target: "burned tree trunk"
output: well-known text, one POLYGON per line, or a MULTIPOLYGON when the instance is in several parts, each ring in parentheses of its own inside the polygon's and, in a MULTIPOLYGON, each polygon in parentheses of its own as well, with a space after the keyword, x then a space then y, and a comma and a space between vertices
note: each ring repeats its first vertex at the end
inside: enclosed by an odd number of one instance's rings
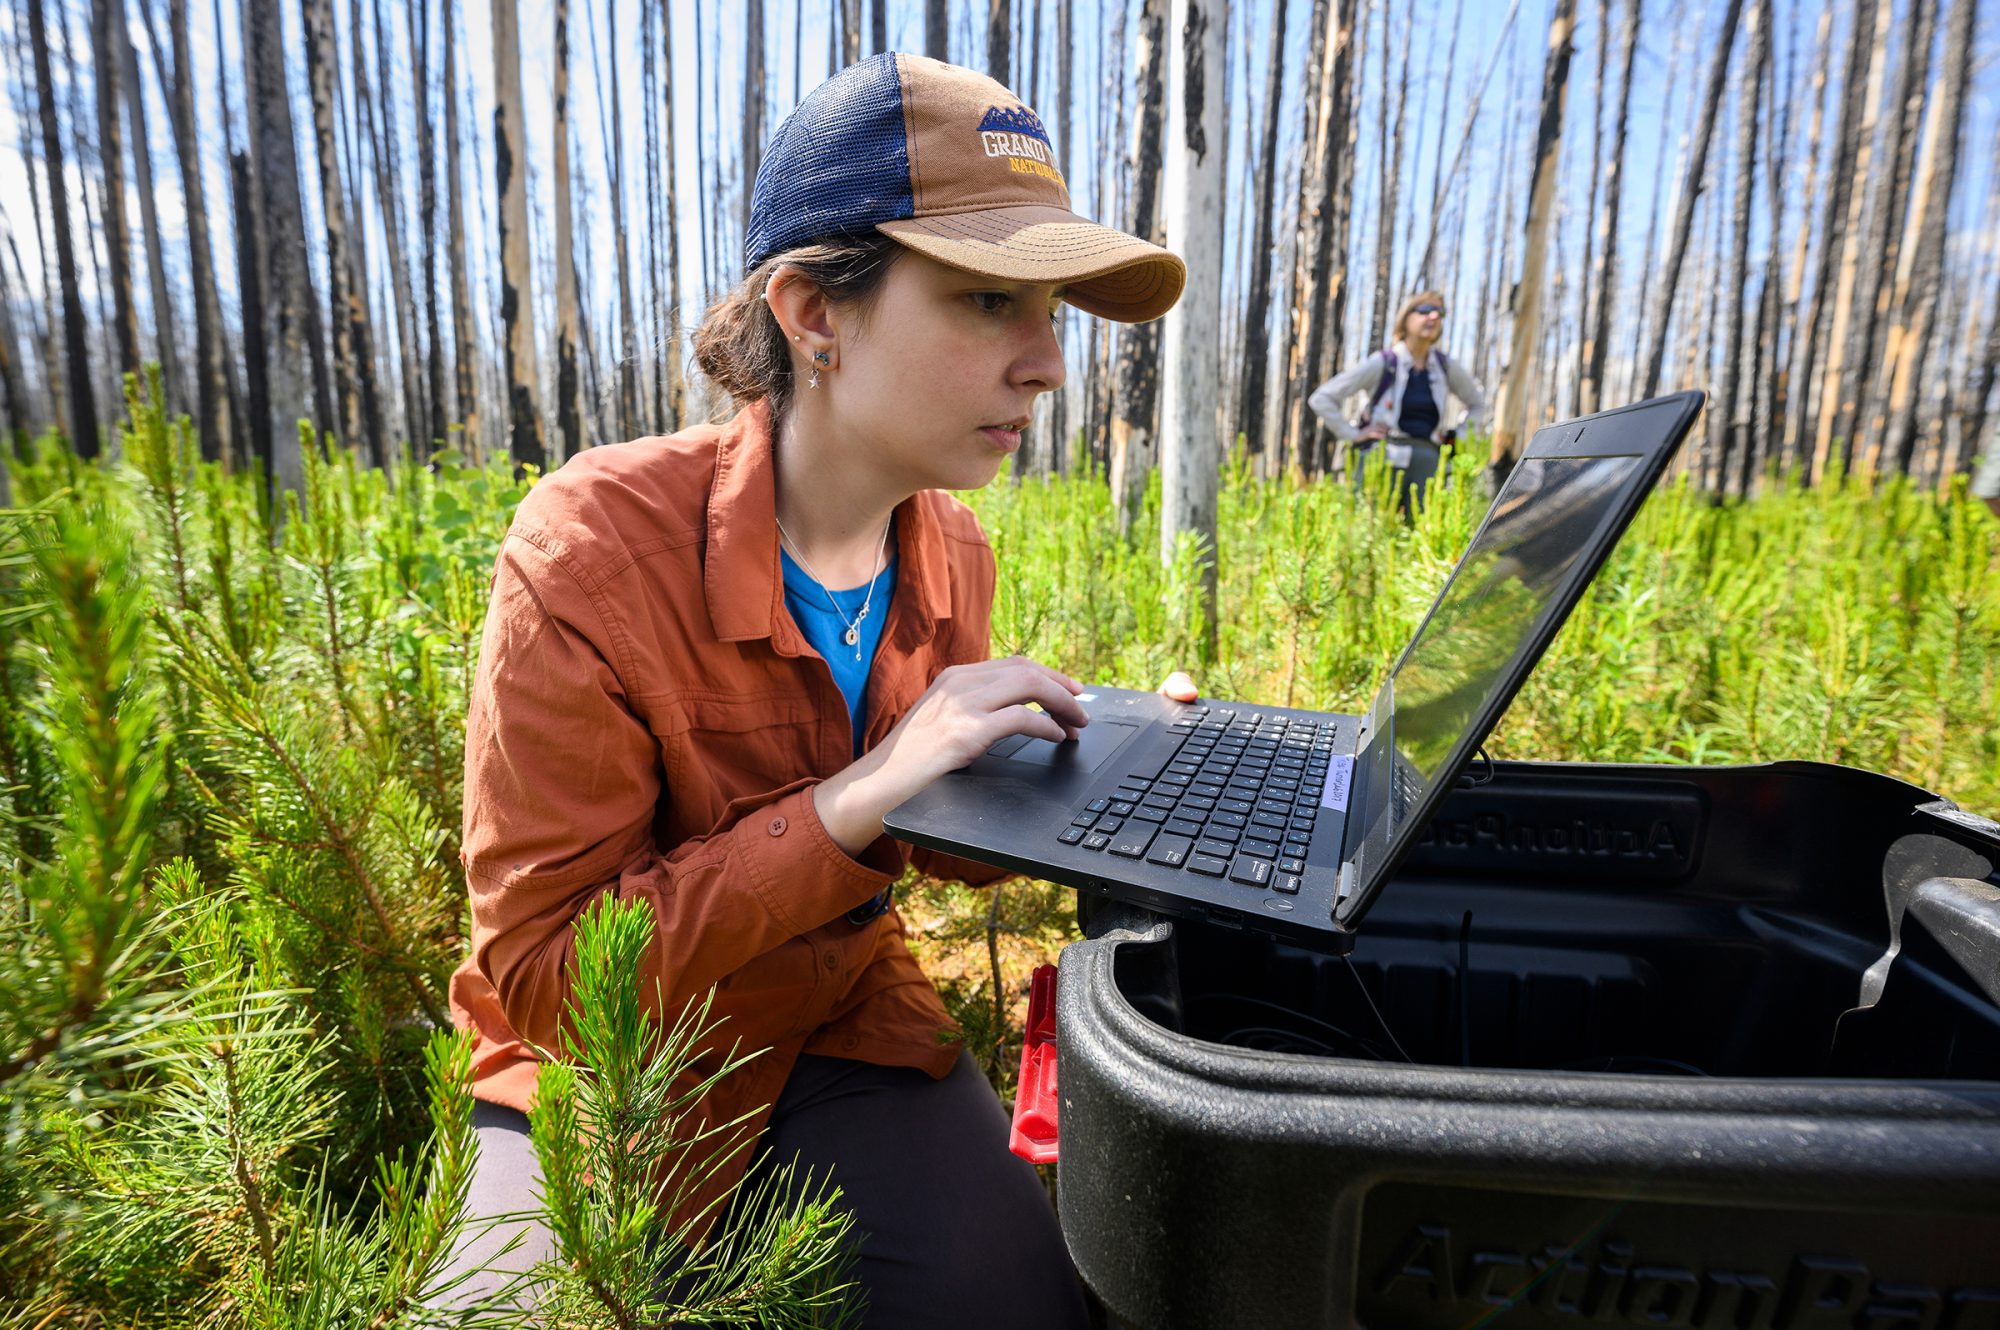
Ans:
POLYGON ((302 10, 315 142, 319 168, 325 245, 328 258, 331 346, 339 436, 349 447, 366 448, 369 457, 380 465, 382 434, 379 413, 362 409, 362 393, 373 397, 373 361, 366 292, 349 248, 346 206, 335 137, 333 98, 338 61, 330 0, 304 0, 302 10))
POLYGON ((1306 224, 1307 241, 1293 308, 1300 327, 1289 430, 1299 468, 1309 477, 1324 473, 1328 460, 1317 442, 1323 431, 1305 402, 1326 359, 1338 357, 1345 312, 1347 266, 1344 251, 1338 268, 1334 263, 1335 236, 1345 239, 1351 207, 1343 186, 1343 164, 1351 158, 1351 120, 1347 114, 1358 0, 1334 0, 1323 12, 1324 26, 1313 137, 1315 156, 1308 170, 1315 190, 1306 224))
POLYGON ((668 380, 667 399, 668 419, 673 429, 680 428, 685 419, 685 388, 682 367, 680 328, 681 289, 680 284, 680 254, 675 181, 679 173, 671 166, 676 160, 676 133, 674 113, 674 70, 671 17, 666 0, 661 0, 662 58, 662 94, 664 103, 666 160, 669 164, 665 182, 665 225, 666 231, 669 322, 663 331, 668 380))
POLYGON ((1884 135, 1882 167, 1875 185, 1862 263, 1857 268, 1853 312, 1834 434, 1848 441, 1848 453, 1873 470, 1880 460, 1882 439, 1879 430, 1865 436, 1866 447, 1856 452, 1869 405, 1867 396, 1878 365, 1876 353, 1893 294, 1890 278, 1895 274, 1929 71, 1938 0, 1913 0, 1910 28, 1891 98, 1892 114, 1884 135))
MULTIPOLYGON (((764 41, 764 14, 762 0, 748 0, 747 8, 744 101, 742 144, 743 182, 740 213, 742 231, 747 235, 754 182, 760 165, 763 142, 766 80, 764 41)), ((614 83, 616 62, 614 53, 614 83)))
POLYGON ((949 0, 925 0, 924 41, 925 55, 941 61, 949 61, 949 0))
POLYGON ((987 49, 987 71, 997 82, 1011 87, 1010 44, 1012 21, 1012 0, 988 0, 987 49))
POLYGON ((640 0, 641 24, 641 56, 640 63, 646 222, 644 256, 645 285, 651 323, 650 349, 641 369, 650 372, 651 402, 645 433, 665 432, 667 367, 663 360, 663 348, 668 344, 664 294, 664 238, 660 208, 662 195, 659 112, 660 67, 656 57, 656 6, 646 0, 640 0))
POLYGON ((581 382, 578 359, 579 327, 577 279, 572 228, 569 93, 570 36, 568 0, 555 0, 553 97, 554 173, 552 182, 557 323, 556 328, 556 395, 557 455, 563 458, 573 456, 584 448, 581 382))
POLYGON ((1300 401, 1315 385, 1305 381, 1310 371, 1303 358, 1308 316, 1304 301, 1313 244, 1311 228, 1316 209, 1323 201, 1325 191, 1317 187, 1316 176, 1320 160, 1320 87, 1325 71, 1329 0, 1314 0, 1308 16, 1306 83, 1303 99, 1296 200, 1292 211, 1292 269, 1289 275, 1280 368, 1280 401, 1285 407, 1275 426, 1277 456, 1271 462, 1273 471, 1302 465, 1299 455, 1313 418, 1296 410, 1300 401))
POLYGON ((243 5, 251 150, 259 209, 259 253, 264 321, 265 378, 271 414, 272 483, 279 488, 297 488, 301 481, 298 423, 309 414, 319 429, 332 426, 331 394, 322 353, 322 334, 316 298, 310 282, 296 141, 286 76, 281 8, 251 0, 243 5))
POLYGON ((1800 406, 1808 392, 1805 375, 1810 361, 1810 320, 1801 330, 1800 317, 1812 229, 1812 201, 1817 186, 1832 20, 1836 0, 1827 0, 1818 23, 1814 69, 1809 94, 1812 106, 1805 152, 1805 184, 1801 197, 1805 199, 1781 298, 1783 307, 1777 340, 1786 362, 1779 391, 1778 412, 1772 423, 1776 466, 1781 470, 1795 460, 1800 406))
MULTIPOLYGON (((409 235, 404 226, 402 177, 397 146, 400 136, 394 113, 395 99, 387 95, 392 52, 379 0, 371 0, 377 76, 372 85, 365 80, 362 56, 366 46, 358 0, 350 0, 356 59, 356 99, 361 105, 383 228, 387 238, 385 253, 391 289, 404 410, 405 442, 413 441, 424 428, 425 404, 415 300, 407 252, 409 235), (378 104, 374 88, 384 90, 378 104)), ((390 452, 388 435, 383 434, 377 454, 386 458, 390 452)))
POLYGON ((1166 225, 1188 267, 1187 289, 1164 321, 1170 373, 1165 386, 1161 428, 1162 494, 1161 559, 1171 563, 1181 535, 1191 535, 1204 553, 1201 574, 1205 632, 1204 659, 1213 659, 1215 647, 1217 502, 1222 446, 1218 419, 1223 251, 1223 104, 1227 46, 1228 10, 1226 0, 1173 0, 1169 39, 1176 38, 1175 115, 1167 145, 1166 225))
POLYGON ((132 286, 130 230, 126 210, 122 121, 119 101, 123 52, 128 40, 122 0, 92 0, 92 48, 95 66, 97 115, 105 237, 114 314, 113 330, 121 374, 137 375, 141 369, 136 308, 132 286))
POLYGON ((269 359, 265 336, 261 209, 248 149, 231 155, 231 199, 238 221, 236 228, 236 258, 240 292, 245 373, 245 428, 242 432, 246 454, 242 463, 260 468, 267 486, 276 461, 268 373, 269 359))
POLYGON ((501 312, 504 329, 504 359, 510 455, 517 467, 546 465, 541 417, 536 401, 537 379, 532 268, 526 197, 526 152, 516 0, 491 0, 496 89, 494 119, 496 190, 500 203, 498 222, 502 263, 501 312))
POLYGON ((1714 126, 1726 81, 1730 54, 1744 0, 1728 0, 1705 87, 1698 126, 1694 135, 1689 167, 1676 208, 1676 217, 1666 259, 1655 279, 1660 301, 1645 365, 1641 399, 1657 394, 1671 317, 1671 302, 1687 250, 1695 206, 1705 172, 1714 126))
POLYGON ((422 278, 425 348, 426 417, 422 424, 429 449, 442 448, 448 416, 443 364, 443 340, 437 296, 437 201, 435 147, 431 118, 431 40, 435 19, 430 5, 420 5, 405 13, 415 29, 410 35, 414 63, 413 86, 417 100, 415 122, 419 177, 419 209, 422 240, 422 278))
POLYGON ((1282 99, 1286 19, 1289 6, 1286 0, 1275 0, 1265 84, 1260 157, 1263 167, 1256 176, 1250 275, 1246 314, 1244 364, 1245 380, 1239 417, 1248 450, 1254 455, 1263 452, 1271 281, 1275 260, 1273 252, 1273 198, 1279 172, 1277 168, 1278 113, 1282 99))
POLYGON ((184 201, 195 321, 195 412, 204 460, 219 461, 230 446, 235 389, 223 329, 199 154, 186 0, 169 0, 168 22, 172 59, 171 71, 148 6, 140 6, 167 107, 184 201))
POLYGON ((1534 163, 1531 167, 1522 269, 1513 304, 1514 323, 1507 373, 1498 393, 1490 462, 1499 476, 1506 476, 1519 456, 1528 419, 1527 401, 1536 339, 1540 332, 1540 298, 1549 236, 1554 218, 1555 173, 1561 145, 1567 81, 1575 19, 1575 0, 1557 0, 1550 24, 1534 163))
POLYGON ((1942 84, 1927 113, 1909 226, 1913 241, 1902 248, 1895 283, 1896 318, 1888 333, 1884 358, 1888 383, 1885 452, 1900 473, 1909 474, 1917 437, 1916 415, 1918 390, 1924 379, 1928 344, 1942 280, 1949 204, 1955 177, 1976 28, 1978 0, 1953 0, 1943 51, 1944 69, 1942 84))
MULTIPOLYGON (((1813 267, 1810 305, 1801 318, 1810 227, 1810 188, 1804 196, 1808 201, 1796 247, 1789 291, 1788 326, 1794 331, 1788 341, 1787 409, 1781 461, 1804 461, 1808 480, 1813 476, 1809 437, 1816 430, 1818 353, 1832 305, 1827 297, 1834 259, 1841 240, 1852 182, 1854 118, 1859 115, 1860 73, 1866 59, 1868 27, 1872 26, 1875 0, 1858 0, 1843 66, 1840 115, 1835 128, 1834 159, 1830 165, 1819 231, 1821 242, 1813 267)), ((1817 169, 1825 70, 1834 0, 1830 0, 1821 21, 1820 60, 1814 84, 1814 114, 1809 131, 1808 180, 1817 169)))
POLYGON ((101 440, 89 364, 87 335, 69 216, 63 152, 43 0, 27 0, 44 154, 50 185, 50 199, 59 283, 61 288, 72 446, 79 457, 89 459, 99 456, 101 440))
POLYGON ((1727 303, 1724 358, 1718 398, 1708 413, 1707 433, 1712 469, 1709 488, 1719 493, 1741 488, 1733 483, 1732 460, 1749 451, 1749 409, 1741 391, 1746 322, 1757 319, 1758 310, 1745 297, 1756 172, 1758 109, 1762 81, 1769 57, 1769 0, 1754 0, 1748 18, 1749 48, 1740 78, 1734 188, 1731 203, 1729 255, 1721 289, 1727 303))
POLYGON ((1595 254, 1592 263, 1592 286, 1597 296, 1587 322, 1579 397, 1579 410, 1587 415, 1599 409, 1618 284, 1617 242, 1632 81, 1641 15, 1641 0, 1626 0, 1620 32, 1620 89, 1610 155, 1605 167, 1605 201, 1597 222, 1595 254))
MULTIPOLYGON (((1391 303, 1391 266, 1394 249, 1397 200, 1400 185, 1403 138, 1403 100, 1395 102, 1394 134, 1391 140, 1390 29, 1391 0, 1381 0, 1380 56, 1379 60, 1381 113, 1378 129, 1378 159, 1381 164, 1374 278, 1374 295, 1371 310, 1369 348, 1382 347, 1395 340, 1387 326, 1391 303)), ((1407 75, 1407 37, 1415 18, 1411 14, 1405 24, 1403 66, 1407 75)))
MULTIPOLYGON (((1876 108, 1879 102, 1893 4, 1883 4, 1873 9, 1873 36, 1865 34, 1861 13, 1855 14, 1856 34, 1867 43, 1867 79, 1851 91, 1848 109, 1858 112, 1854 119, 1843 113, 1843 131, 1852 135, 1845 217, 1841 233, 1838 273, 1825 314, 1824 334, 1828 358, 1820 381, 1813 443, 1812 474, 1815 479, 1823 475, 1831 458, 1855 290, 1864 256, 1863 220, 1868 182, 1871 178, 1876 108)), ((1843 465, 1849 458, 1843 448, 1843 465)))
POLYGON ((842 65, 850 65, 860 60, 862 46, 861 37, 862 21, 861 0, 840 0, 841 14, 840 32, 842 65))
POLYGON ((1578 265, 1580 284, 1577 305, 1577 318, 1584 334, 1574 339, 1575 357, 1569 411, 1570 415, 1584 414, 1581 406, 1594 286, 1595 271, 1590 259, 1591 220, 1597 216, 1604 152, 1603 116, 1611 43, 1610 22, 1611 0, 1597 0, 1597 55, 1593 82, 1590 174, 1584 213, 1584 256, 1578 265))
MULTIPOLYGON (((602 95, 607 83, 598 79, 600 120, 606 152, 606 173, 611 204, 617 292, 619 299, 618 341, 614 363, 618 382, 616 437, 632 439, 638 433, 639 391, 637 372, 637 328, 630 260, 630 249, 624 214, 626 199, 622 137, 623 113, 608 113, 602 95)), ((613 41, 610 52, 610 78, 608 84, 610 107, 623 108, 619 87, 619 44, 613 41)), ((743 189, 747 216, 749 190, 747 181, 743 189)), ((598 59, 593 38, 593 64, 598 59)), ((761 87, 756 94, 761 102, 761 87)))
POLYGON ((144 246, 146 252, 154 328, 154 346, 162 372, 166 409, 179 412, 186 401, 178 354, 178 331, 168 284, 152 169, 151 145, 137 53, 126 24, 120 21, 121 61, 121 86, 133 134, 134 182, 139 196, 144 246))
MULTIPOLYGON (((1154 423, 1158 386, 1159 322, 1124 326, 1120 334, 1110 444, 1110 486, 1121 532, 1128 535, 1157 452, 1154 423)), ((1131 164, 1134 184, 1128 231, 1143 238, 1158 240, 1157 224, 1163 124, 1166 0, 1144 0, 1139 22, 1138 51, 1139 89, 1131 164)))
POLYGON ((460 137, 457 111, 458 83, 456 72, 456 0, 444 0, 441 25, 443 43, 442 74, 443 133, 445 137, 448 227, 447 250, 449 260, 454 352, 454 390, 456 413, 469 454, 476 461, 482 454, 479 432, 479 409, 476 379, 477 344, 472 321, 466 255, 460 137))

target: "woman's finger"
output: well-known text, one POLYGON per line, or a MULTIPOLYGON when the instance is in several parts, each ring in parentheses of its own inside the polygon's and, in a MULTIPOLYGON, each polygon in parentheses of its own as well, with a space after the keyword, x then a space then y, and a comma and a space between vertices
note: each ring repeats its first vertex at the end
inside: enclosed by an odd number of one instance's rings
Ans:
POLYGON ((1023 704, 1016 704, 997 711, 993 715, 999 723, 993 742, 1009 734, 1024 734, 1060 743, 1076 737, 1073 732, 1045 711, 1036 711, 1023 704))
POLYGON ((1189 674, 1175 669, 1157 689, 1163 695, 1173 700, 1184 702, 1193 702, 1199 695, 1197 686, 1189 674))
POLYGON ((1071 730, 1081 729, 1089 723, 1089 716, 1062 678, 1054 672, 1030 663, 1025 667, 995 676, 983 683, 976 697, 976 704, 989 711, 998 712, 1011 705, 1034 702, 1050 715, 1058 726, 1071 730))

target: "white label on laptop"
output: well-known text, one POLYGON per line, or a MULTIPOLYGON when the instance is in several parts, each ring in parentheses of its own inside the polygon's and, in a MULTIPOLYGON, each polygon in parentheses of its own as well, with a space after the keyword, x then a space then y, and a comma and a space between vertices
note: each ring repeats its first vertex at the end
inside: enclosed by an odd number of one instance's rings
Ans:
POLYGON ((1343 813, 1347 810, 1352 773, 1353 757, 1344 755, 1331 757, 1320 800, 1320 806, 1343 813))

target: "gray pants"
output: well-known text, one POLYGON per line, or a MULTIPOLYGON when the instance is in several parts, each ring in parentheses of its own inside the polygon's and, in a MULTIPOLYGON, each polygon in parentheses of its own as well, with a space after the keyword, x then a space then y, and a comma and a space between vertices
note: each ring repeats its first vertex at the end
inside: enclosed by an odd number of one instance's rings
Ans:
MULTIPOLYGON (((949 1075, 938 1081, 921 1071, 811 1055, 801 1057, 779 1098, 752 1165, 753 1174, 796 1159, 795 1176, 831 1177, 856 1221, 857 1258, 852 1271, 867 1297, 867 1328, 929 1326, 946 1319, 958 1330, 1030 1326, 1052 1330, 1081 1330, 1089 1321, 1049 1198, 1032 1167, 1007 1151, 1008 1120, 989 1084, 963 1052, 949 1075)), ((474 1109, 478 1154, 468 1211, 475 1218, 537 1208, 540 1178, 523 1113, 483 1103, 474 1109)), ((515 1229, 473 1230, 453 1258, 453 1270, 482 1269, 465 1288, 467 1293, 498 1288, 511 1273, 555 1256, 553 1239, 544 1225, 519 1225, 520 1245, 497 1261, 493 1258, 515 1229)))
POLYGON ((1351 477, 1357 493, 1361 491, 1374 467, 1388 464, 1384 443, 1408 444, 1412 451, 1407 468, 1392 468, 1396 477, 1396 498, 1398 510, 1406 514, 1413 514, 1418 506, 1420 493, 1438 473, 1441 455, 1440 446, 1431 441, 1394 437, 1388 440, 1355 445, 1351 462, 1351 477))

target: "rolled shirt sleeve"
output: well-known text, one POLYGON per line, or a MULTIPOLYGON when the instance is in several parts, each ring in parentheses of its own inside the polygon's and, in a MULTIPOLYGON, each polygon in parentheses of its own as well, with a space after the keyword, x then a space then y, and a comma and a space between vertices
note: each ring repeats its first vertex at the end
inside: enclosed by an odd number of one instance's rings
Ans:
POLYGON ((1382 371, 1382 356, 1372 355, 1359 363, 1328 380, 1313 391, 1306 400, 1309 407, 1340 439, 1353 443, 1358 437, 1358 430, 1346 416, 1342 404, 1356 392, 1377 387, 1382 371))
POLYGON ((658 922, 641 989, 673 1010, 754 958, 868 900, 902 871, 903 856, 885 835, 852 858, 831 839, 816 813, 809 779, 729 804, 712 830, 662 851, 654 834, 664 787, 656 739, 630 704, 611 660, 611 628, 561 562, 532 542, 509 536, 497 567, 467 732, 465 861, 471 898, 474 964, 491 984, 514 1031, 533 1044, 553 1049, 569 987, 576 918, 600 896, 647 900, 658 922))

